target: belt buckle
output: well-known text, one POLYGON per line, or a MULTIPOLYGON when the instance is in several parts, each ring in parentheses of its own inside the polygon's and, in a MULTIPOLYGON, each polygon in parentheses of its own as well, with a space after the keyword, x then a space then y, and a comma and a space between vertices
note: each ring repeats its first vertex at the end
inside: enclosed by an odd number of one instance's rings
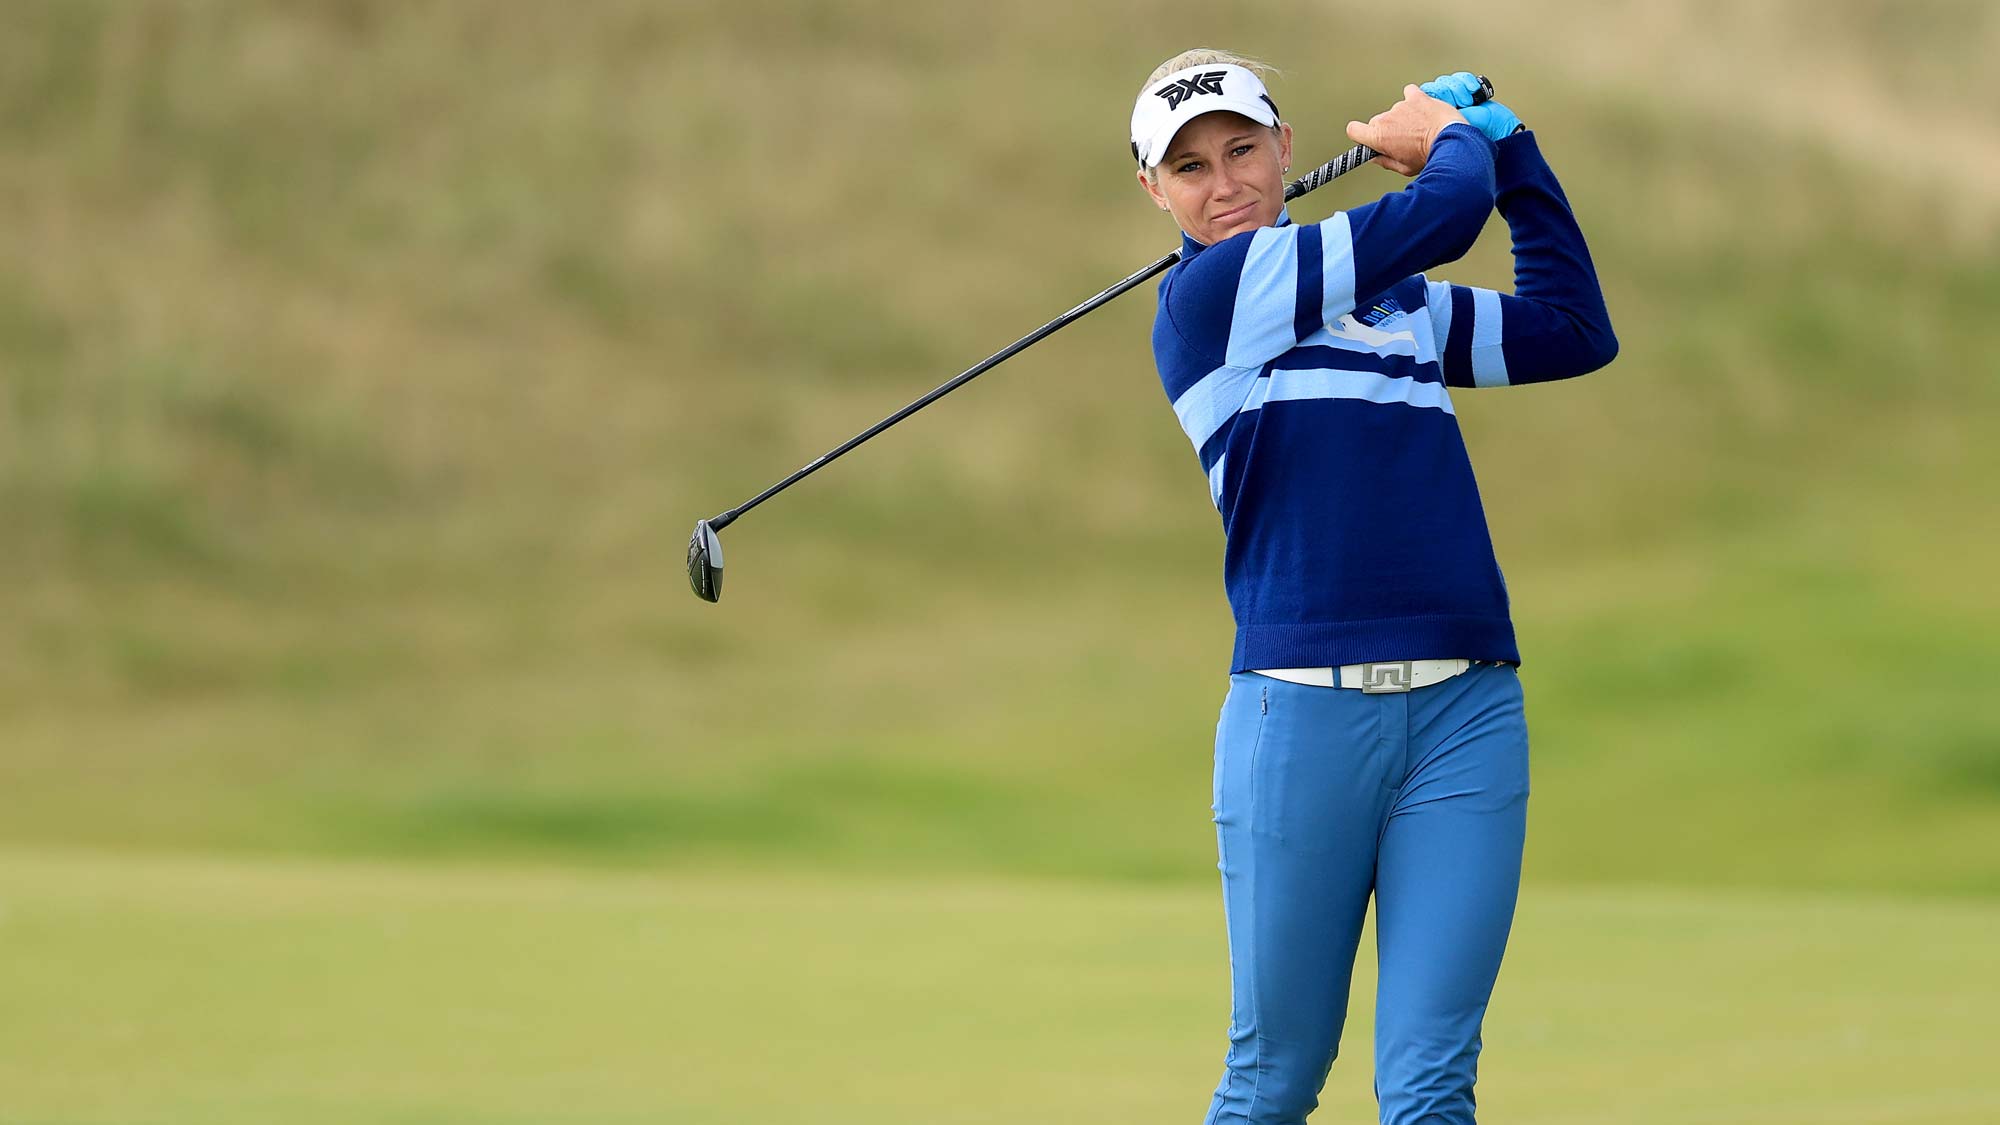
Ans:
POLYGON ((1366 694, 1405 693, 1412 690, 1413 670, 1413 661, 1367 663, 1362 665, 1361 674, 1361 691, 1366 694))

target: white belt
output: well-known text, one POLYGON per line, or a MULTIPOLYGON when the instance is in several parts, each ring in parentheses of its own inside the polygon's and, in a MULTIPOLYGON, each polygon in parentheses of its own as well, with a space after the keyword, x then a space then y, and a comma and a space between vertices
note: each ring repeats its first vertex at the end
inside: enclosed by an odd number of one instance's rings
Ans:
POLYGON ((1472 662, 1463 658, 1376 662, 1343 665, 1338 667, 1254 669, 1257 674, 1303 685, 1357 689, 1370 694, 1407 692, 1411 690, 1436 684, 1466 671, 1472 662))

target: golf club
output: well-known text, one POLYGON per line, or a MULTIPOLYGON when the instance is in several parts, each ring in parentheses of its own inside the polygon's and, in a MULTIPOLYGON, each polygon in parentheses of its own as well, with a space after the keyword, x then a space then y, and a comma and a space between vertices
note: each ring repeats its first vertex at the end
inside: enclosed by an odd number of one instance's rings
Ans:
MULTIPOLYGON (((748 511, 892 426, 1063 327, 1178 263, 1181 253, 1178 248, 1091 297, 912 402, 738 506, 709 519, 698 521, 689 543, 687 561, 688 578, 695 595, 708 602, 719 601, 723 576, 723 557, 718 533, 748 511)), ((1365 145, 1358 145, 1289 184, 1283 197, 1287 202, 1309 193, 1375 158, 1379 154, 1365 145)), ((1493 96, 1492 82, 1480 75, 1481 87, 1474 104, 1484 103, 1493 96)))

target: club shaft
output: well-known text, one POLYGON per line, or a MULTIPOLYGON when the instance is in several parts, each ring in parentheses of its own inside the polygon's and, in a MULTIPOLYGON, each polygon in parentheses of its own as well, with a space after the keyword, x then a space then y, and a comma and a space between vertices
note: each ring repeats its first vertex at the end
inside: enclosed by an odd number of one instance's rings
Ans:
POLYGON ((754 507, 1007 359, 1137 285, 1169 268, 1179 260, 1180 250, 1175 250, 1081 303, 900 409, 800 469, 743 504, 709 521, 711 527, 718 531, 754 507))
MULTIPOLYGON (((1172 267, 1182 256, 1178 248, 1086 300, 893 413, 742 504, 709 520, 709 527, 718 532, 745 513, 877 435, 1035 343, 1136 286, 1172 267)), ((1310 192, 1372 160, 1378 154, 1366 146, 1357 145, 1287 186, 1284 198, 1288 202, 1310 192)))
POLYGON ((1370 161, 1378 155, 1377 151, 1364 145, 1356 145, 1346 152, 1322 165, 1288 185, 1284 198, 1287 202, 1308 193, 1370 161))

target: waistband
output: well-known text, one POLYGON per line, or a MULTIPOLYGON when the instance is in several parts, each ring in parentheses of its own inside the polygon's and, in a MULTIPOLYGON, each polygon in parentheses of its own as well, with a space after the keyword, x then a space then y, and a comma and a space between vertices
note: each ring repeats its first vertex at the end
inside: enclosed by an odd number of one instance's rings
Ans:
POLYGON ((1355 689, 1370 694, 1406 692, 1438 683, 1463 673, 1471 666, 1513 664, 1509 661, 1471 660, 1460 658, 1373 662, 1343 665, 1337 667, 1253 669, 1256 674, 1308 686, 1355 689))

